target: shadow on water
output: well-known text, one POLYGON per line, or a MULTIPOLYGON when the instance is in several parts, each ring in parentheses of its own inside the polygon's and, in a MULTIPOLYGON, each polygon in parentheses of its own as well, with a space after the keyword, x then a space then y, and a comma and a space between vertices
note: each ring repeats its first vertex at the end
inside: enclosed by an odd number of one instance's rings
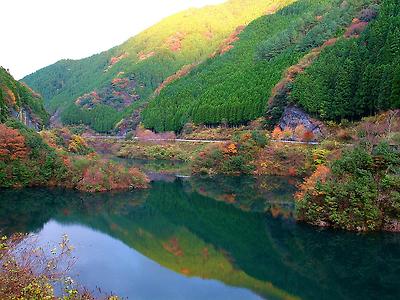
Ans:
POLYGON ((296 224, 293 219, 293 182, 283 178, 220 177, 212 178, 195 177, 185 180, 178 179, 173 182, 154 182, 151 189, 145 191, 88 195, 70 191, 41 189, 0 191, 0 226, 6 233, 19 232, 40 232, 51 222, 57 222, 60 226, 79 225, 121 241, 127 246, 164 267, 186 276, 217 280, 231 286, 244 288, 264 298, 291 299, 396 299, 400 294, 400 236, 395 234, 379 233, 364 235, 326 230, 319 230, 308 226, 296 224))

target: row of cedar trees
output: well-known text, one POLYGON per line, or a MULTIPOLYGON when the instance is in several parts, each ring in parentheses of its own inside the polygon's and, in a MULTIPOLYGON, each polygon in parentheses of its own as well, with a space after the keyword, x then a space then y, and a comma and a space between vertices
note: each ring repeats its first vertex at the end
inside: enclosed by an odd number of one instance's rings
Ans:
MULTIPOLYGON (((225 121, 231 125, 243 124, 265 114, 268 97, 285 70, 298 63, 300 59, 329 40, 342 35, 354 18, 367 19, 373 25, 377 9, 375 2, 370 0, 348 1, 324 0, 299 0, 272 15, 263 16, 250 24, 239 36, 239 40, 233 44, 233 49, 221 56, 210 59, 197 67, 186 76, 174 82, 161 91, 160 95, 151 101, 142 113, 144 125, 157 131, 180 131, 185 124, 190 121, 199 124, 216 125, 225 121), (368 8, 369 15, 363 11, 368 8)), ((320 100, 326 107, 341 100, 327 97, 323 98, 313 97, 314 101, 310 105, 306 105, 298 93, 293 93, 291 100, 299 103, 309 111, 328 119, 338 119, 345 118, 352 114, 348 106, 334 110, 337 115, 324 115, 320 108, 320 100)), ((329 59, 332 64, 343 73, 347 71, 339 52, 329 59)), ((330 81, 318 80, 318 88, 340 90, 341 82, 336 89, 330 81)), ((315 85, 306 82, 301 86, 312 94, 315 90, 315 85)), ((360 55, 365 51, 359 44, 354 45, 352 51, 360 55)), ((375 62, 376 54, 371 52, 366 55, 371 63, 375 62)), ((359 115, 369 114, 369 110, 363 110, 359 115)), ((392 28, 383 28, 384 35, 392 28)), ((347 43, 357 43, 354 37, 347 43)), ((334 72, 326 72, 329 77, 334 72)), ((333 111, 326 108, 327 114, 333 111)), ((383 19, 388 18, 384 14, 383 19)), ((325 51, 321 57, 326 55, 325 51)))
POLYGON ((400 107, 400 2, 396 0, 384 0, 381 5, 377 19, 371 22, 367 28, 358 39, 341 39, 334 46, 326 48, 318 59, 303 74, 299 75, 294 83, 291 98, 302 106, 309 112, 325 119, 339 121, 345 118, 351 120, 358 119, 367 115, 372 115, 378 112, 400 107))

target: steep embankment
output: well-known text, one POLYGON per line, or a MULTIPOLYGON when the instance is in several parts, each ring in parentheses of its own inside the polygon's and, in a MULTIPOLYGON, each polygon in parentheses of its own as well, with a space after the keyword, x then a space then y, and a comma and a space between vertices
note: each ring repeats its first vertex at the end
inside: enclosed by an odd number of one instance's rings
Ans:
POLYGON ((223 4, 196 9, 192 9, 179 13, 164 20, 117 47, 82 60, 63 60, 27 76, 23 80, 38 91, 42 93, 51 112, 61 108, 61 119, 66 124, 82 122, 89 125, 96 130, 104 132, 111 130, 122 117, 133 115, 132 126, 137 122, 138 114, 136 109, 164 82, 163 86, 173 79, 172 75, 179 77, 183 75, 190 66, 203 61, 223 44, 225 39, 239 26, 248 24, 252 20, 264 14, 269 14, 295 0, 230 0, 223 4))
POLYGON ((15 80, 4 68, 0 67, 0 122, 3 122, 7 119, 12 117, 18 119, 27 126, 38 130, 48 123, 49 117, 43 106, 43 101, 42 97, 27 86, 15 80))
POLYGON ((224 122, 231 124, 240 124, 254 119, 263 115, 273 87, 277 84, 285 70, 296 63, 313 49, 323 45, 327 40, 342 35, 342 31, 347 27, 363 8, 368 7, 374 1, 366 0, 349 1, 335 0, 323 0, 317 1, 301 0, 284 8, 272 15, 261 17, 253 22, 239 34, 236 41, 232 44, 233 48, 222 55, 211 58, 193 70, 186 77, 174 82, 162 90, 159 96, 150 102, 148 108, 143 112, 144 126, 160 131, 171 130, 180 130, 185 123, 191 120, 196 123, 217 124, 224 122))

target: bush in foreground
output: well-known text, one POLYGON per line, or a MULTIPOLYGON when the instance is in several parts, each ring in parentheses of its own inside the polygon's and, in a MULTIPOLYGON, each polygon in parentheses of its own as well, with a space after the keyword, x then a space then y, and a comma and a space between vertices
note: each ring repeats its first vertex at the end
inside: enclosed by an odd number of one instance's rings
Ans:
POLYGON ((303 221, 320 226, 330 226, 348 230, 363 231, 385 230, 392 231, 400 231, 400 156, 398 150, 385 143, 381 143, 370 151, 360 146, 352 150, 345 152, 341 158, 333 162, 330 167, 322 165, 318 167, 312 176, 305 180, 296 196, 296 202, 298 218, 303 221))
MULTIPOLYGON (((33 299, 48 300, 95 300, 94 296, 83 288, 81 288, 67 275, 73 263, 73 259, 71 253, 73 248, 69 243, 68 236, 63 236, 61 242, 50 250, 40 246, 37 242, 35 236, 31 235, 17 234, 9 238, 4 236, 0 238, 0 299, 7 300, 29 300, 33 299)), ((104 299, 115 300, 119 298, 113 296, 108 297, 103 297, 104 299)))

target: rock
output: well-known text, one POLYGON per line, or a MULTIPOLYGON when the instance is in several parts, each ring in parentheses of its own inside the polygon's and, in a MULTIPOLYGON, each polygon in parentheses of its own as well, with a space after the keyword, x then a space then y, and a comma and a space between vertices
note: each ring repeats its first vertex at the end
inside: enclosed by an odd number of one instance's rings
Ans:
POLYGON ((13 108, 10 109, 10 114, 13 118, 17 119, 23 123, 26 126, 37 131, 41 130, 42 126, 40 119, 35 116, 31 113, 29 109, 22 108, 18 111, 17 111, 13 108))
POLYGON ((287 128, 295 129, 297 126, 302 125, 309 131, 312 132, 315 137, 320 137, 322 134, 323 123, 313 119, 305 112, 301 109, 295 106, 287 106, 285 109, 283 114, 278 124, 279 127, 283 130, 287 128))

